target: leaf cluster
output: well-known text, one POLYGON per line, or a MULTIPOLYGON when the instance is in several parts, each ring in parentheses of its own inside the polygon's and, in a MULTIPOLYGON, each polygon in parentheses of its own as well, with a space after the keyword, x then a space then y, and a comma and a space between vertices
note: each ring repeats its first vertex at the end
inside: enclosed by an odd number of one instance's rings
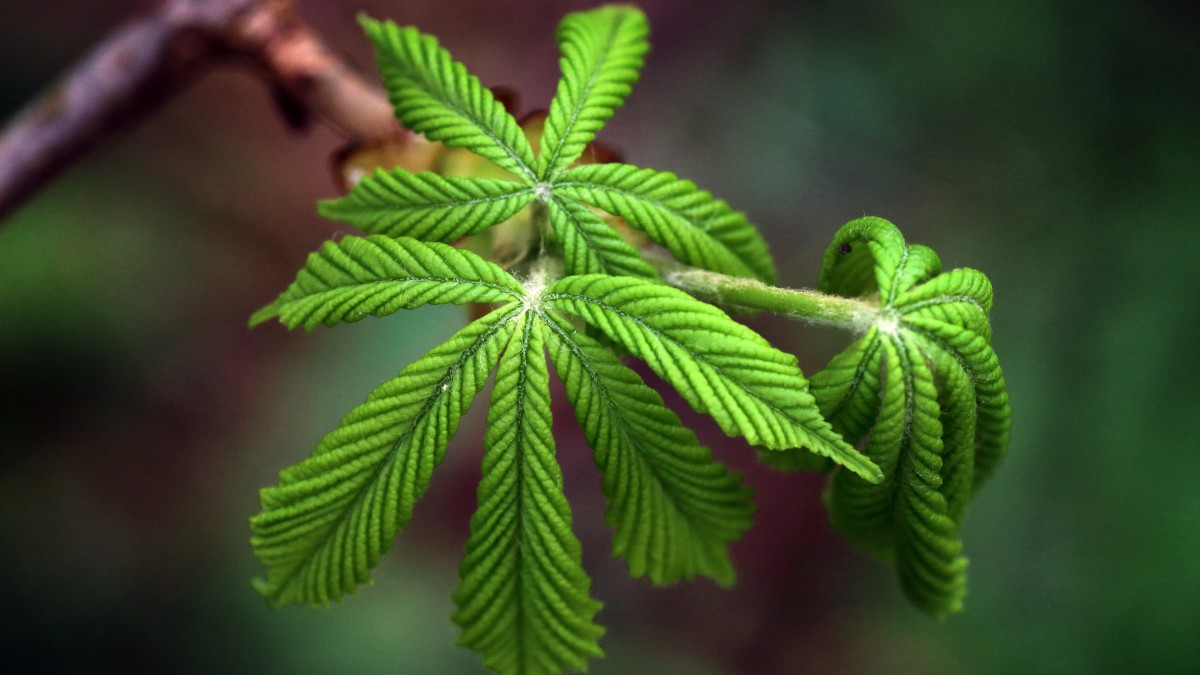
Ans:
POLYGON ((531 204, 546 210, 551 231, 543 233, 561 255, 566 275, 597 273, 655 278, 656 270, 592 210, 598 209, 620 218, 686 264, 728 274, 774 281, 775 271, 766 243, 747 218, 693 183, 670 173, 618 163, 573 165, 604 124, 624 102, 640 72, 648 48, 646 19, 640 11, 628 6, 609 6, 565 16, 557 31, 562 77, 547 116, 536 155, 520 126, 487 89, 431 37, 411 28, 363 18, 362 23, 373 44, 397 118, 408 128, 451 147, 464 148, 493 162, 508 179, 444 176, 431 172, 381 169, 359 181, 345 198, 321 202, 319 213, 370 233, 448 243, 482 232, 510 218, 531 204))
MULTIPOLYGON (((825 498, 834 526, 854 545, 895 565, 905 594, 921 609, 939 618, 960 610, 965 589, 965 567, 959 530, 968 501, 998 465, 1008 445, 1011 412, 1004 378, 991 343, 992 286, 985 275, 967 267, 942 274, 939 257, 928 247, 906 244, 900 232, 886 220, 868 216, 843 225, 825 252, 818 289, 829 294, 866 299, 879 307, 877 318, 862 336, 811 378, 811 390, 823 415, 850 444, 865 440, 864 452, 884 473, 885 481, 872 482, 838 469, 832 474, 825 498)), ((765 461, 784 468, 832 468, 826 460, 801 451, 762 455, 765 461)))
POLYGON ((566 16, 558 31, 563 74, 536 153, 511 115, 429 35, 363 18, 399 121, 432 140, 473 151, 506 172, 508 178, 454 177, 395 169, 364 177, 345 198, 321 203, 321 214, 358 226, 368 234, 325 243, 277 300, 253 316, 252 324, 276 318, 290 328, 336 325, 433 304, 486 304, 493 308, 375 390, 321 441, 308 459, 282 472, 277 486, 262 491, 263 512, 252 519, 253 547, 269 572, 257 587, 274 604, 327 604, 360 587, 410 518, 468 407, 494 374, 475 512, 454 598, 461 643, 481 653, 486 666, 502 672, 549 672, 586 667, 586 659, 599 654, 598 602, 591 598, 552 437, 548 357, 591 447, 608 504, 605 519, 615 530, 614 554, 627 561, 631 574, 661 585, 702 574, 726 585, 735 579, 727 546, 747 529, 754 508, 739 475, 723 467, 617 353, 640 357, 697 411, 709 414, 725 432, 774 451, 802 447, 873 483, 883 478, 877 466, 849 444, 824 419, 795 360, 715 307, 659 282, 656 270, 595 211, 618 217, 687 264, 727 274, 772 280, 775 271, 764 242, 743 215, 674 174, 622 164, 572 165, 630 91, 647 49, 645 16, 631 7, 606 7, 566 16), (484 231, 532 205, 547 251, 523 278, 449 242, 484 231))
POLYGON ((599 130, 630 93, 648 48, 646 17, 631 6, 607 6, 566 16, 557 30, 562 76, 535 149, 521 127, 487 89, 428 34, 363 18, 400 123, 434 141, 469 151, 495 164, 492 178, 382 169, 361 179, 345 197, 320 203, 320 213, 365 231, 322 246, 278 299, 252 316, 251 325, 276 318, 289 328, 331 326, 435 304, 484 305, 488 311, 379 387, 319 443, 308 459, 280 473, 279 485, 261 491, 263 512, 252 519, 253 547, 269 571, 257 587, 274 604, 328 604, 359 588, 410 519, 469 407, 493 377, 477 503, 454 597, 461 643, 479 652, 486 666, 502 672, 538 673, 585 668, 602 632, 575 536, 551 430, 550 371, 557 373, 601 473, 614 551, 636 576, 660 585, 701 575, 727 585, 735 579, 727 547, 748 528, 754 508, 739 475, 723 466, 620 356, 637 357, 726 433, 758 446, 772 467, 832 470, 826 499, 833 523, 853 544, 896 565, 904 591, 921 609, 940 617, 959 609, 965 586, 959 529, 968 499, 1001 458, 1007 444, 1010 414, 1004 380, 990 342, 991 286, 981 273, 966 268, 943 274, 932 250, 908 244, 889 222, 867 217, 844 225, 825 254, 815 312, 836 295, 873 309, 859 339, 808 382, 793 358, 711 305, 664 283, 653 265, 611 225, 618 219, 693 269, 754 288, 745 298, 791 292, 770 287, 776 272, 764 241, 744 215, 675 174, 620 163, 578 164, 599 130), (509 269, 451 244, 515 218, 530 213, 540 250, 526 269, 509 269))

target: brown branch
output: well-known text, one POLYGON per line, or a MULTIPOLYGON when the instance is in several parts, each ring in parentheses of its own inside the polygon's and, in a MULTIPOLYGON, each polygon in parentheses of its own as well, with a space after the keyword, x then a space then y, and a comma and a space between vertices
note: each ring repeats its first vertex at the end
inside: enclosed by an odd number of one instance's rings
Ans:
POLYGON ((403 135, 384 93, 336 57, 293 10, 290 0, 167 0, 156 11, 131 21, 105 39, 62 80, 19 113, 0 134, 0 219, 8 214, 96 146, 148 116, 205 69, 219 63, 233 61, 251 65, 276 94, 292 120, 316 118, 351 140, 377 139, 403 135))

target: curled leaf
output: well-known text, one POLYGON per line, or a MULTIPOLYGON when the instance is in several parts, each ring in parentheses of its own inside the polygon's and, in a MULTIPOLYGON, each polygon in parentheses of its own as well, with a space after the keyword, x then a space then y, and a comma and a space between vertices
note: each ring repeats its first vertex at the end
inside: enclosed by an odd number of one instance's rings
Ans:
POLYGON ((938 618, 960 610, 965 589, 965 566, 959 529, 968 500, 1001 460, 1008 445, 1011 411, 1000 366, 992 347, 988 314, 992 306, 992 288, 984 274, 966 268, 943 273, 936 253, 925 247, 906 244, 900 232, 885 219, 867 217, 843 225, 825 253, 818 288, 823 292, 868 300, 878 305, 877 319, 866 333, 811 378, 811 391, 825 417, 850 445, 865 441, 864 454, 884 471, 884 482, 874 485, 840 468, 786 456, 773 460, 775 466, 834 469, 825 498, 834 526, 854 545, 895 565, 904 591, 920 609, 938 618))

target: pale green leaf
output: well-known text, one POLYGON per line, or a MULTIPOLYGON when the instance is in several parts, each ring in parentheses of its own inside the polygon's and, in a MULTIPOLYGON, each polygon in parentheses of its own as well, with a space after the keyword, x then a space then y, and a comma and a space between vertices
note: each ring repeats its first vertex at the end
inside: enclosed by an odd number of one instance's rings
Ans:
POLYGON ((842 440, 821 416, 794 358, 770 346, 766 340, 717 309, 686 294, 653 281, 634 278, 590 275, 562 279, 548 286, 540 300, 546 305, 578 315, 650 365, 659 375, 675 386, 692 407, 713 417, 727 434, 743 436, 752 444, 775 450, 802 447, 832 459, 869 479, 881 480, 878 468, 842 440))
POLYGON ((753 510, 749 490, 741 485, 739 476, 714 460, 709 449, 699 444, 696 438, 664 404, 660 396, 599 343, 572 329, 565 320, 548 317, 550 355, 603 476, 602 488, 609 504, 604 520, 616 529, 614 553, 626 560, 634 577, 647 576, 658 586, 703 573, 724 585, 732 584, 735 577, 727 547, 748 528, 753 510))
POLYGON ((522 299, 523 288, 510 274, 474 254, 440 243, 425 243, 409 238, 395 239, 378 235, 365 238, 346 237, 337 242, 326 242, 318 252, 312 254, 292 285, 273 303, 253 316, 251 326, 276 316, 290 328, 303 325, 308 331, 320 324, 331 326, 341 322, 355 322, 367 316, 383 316, 402 309, 411 309, 428 304, 452 304, 506 302, 522 299))
POLYGON ((583 205, 568 199, 551 197, 545 205, 548 210, 553 230, 563 249, 564 272, 567 276, 594 273, 602 273, 617 276, 657 277, 657 273, 653 266, 644 261, 637 250, 623 239, 620 234, 583 205))
POLYGON ((535 161, 532 149, 519 125, 486 88, 430 36, 410 27, 400 28, 390 21, 379 22, 360 16, 360 21, 372 42, 388 93, 397 117, 406 127, 452 147, 463 147, 487 159, 516 176, 531 182, 536 180, 535 161))
POLYGON ((475 234, 512 217, 533 199, 533 189, 527 185, 511 181, 477 178, 443 177, 431 172, 411 173, 402 169, 380 170, 359 180, 346 197, 320 202, 318 210, 322 216, 352 225, 368 233, 395 237, 406 236, 426 241, 453 242, 461 237, 475 234))
POLYGON ((484 665, 501 673, 557 673, 569 668, 584 671, 588 657, 603 655, 597 641, 604 630, 592 621, 601 604, 589 597, 590 582, 581 565, 580 545, 571 530, 571 513, 562 489, 562 477, 554 452, 548 377, 543 349, 543 326, 529 313, 525 313, 498 369, 487 421, 482 476, 478 489, 478 507, 471 520, 471 533, 460 569, 460 583, 453 597, 458 609, 453 618, 463 630, 458 641, 482 654, 484 665))
POLYGON ((690 181, 681 179, 673 174, 624 164, 610 163, 578 166, 562 175, 553 185, 553 194, 578 199, 624 219, 630 226, 645 232, 651 240, 669 250, 675 258, 688 265, 735 276, 756 278, 772 284, 776 274, 765 241, 747 218, 690 181))
MULTIPOLYGON (((958 524, 949 512, 949 506, 942 490, 942 426, 933 375, 916 345, 895 342, 895 352, 903 363, 906 413, 909 421, 901 450, 902 462, 897 472, 896 519, 896 564, 902 587, 914 604, 937 618, 960 611, 964 594, 966 561, 961 555, 962 544, 958 534, 958 524)), ((893 358, 890 349, 887 358, 893 358)))
POLYGON ((307 460, 282 472, 278 486, 261 491, 263 512, 251 520, 255 552, 268 569, 267 579, 258 583, 259 590, 276 606, 295 603, 324 604, 339 599, 368 581, 370 572, 409 518, 475 394, 485 382, 513 328, 521 306, 508 305, 471 324, 375 390, 365 403, 350 411, 335 430, 325 437, 307 460))
POLYGON ((644 14, 634 7, 610 5, 587 11, 568 14, 559 25, 556 37, 563 55, 560 61, 562 75, 545 124, 539 156, 539 174, 543 180, 550 180, 577 159, 585 147, 624 101, 638 77, 648 45, 647 38, 649 28, 644 14))

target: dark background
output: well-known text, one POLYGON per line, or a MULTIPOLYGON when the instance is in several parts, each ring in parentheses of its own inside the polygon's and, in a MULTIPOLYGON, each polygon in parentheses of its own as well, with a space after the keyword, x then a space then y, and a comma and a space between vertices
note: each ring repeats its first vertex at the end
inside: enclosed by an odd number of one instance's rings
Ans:
MULTIPOLYGON (((653 46, 642 81, 601 137, 636 164, 677 171, 749 213, 773 246, 785 284, 813 286, 821 252, 839 224, 864 214, 882 215, 940 253, 945 265, 982 268, 995 284, 994 330, 1015 411, 1010 458, 974 504, 964 526, 971 587, 965 613, 938 624, 906 605, 889 570, 855 554, 828 530, 814 476, 774 476, 754 466, 750 449, 699 422, 701 434, 756 487, 760 515, 734 552, 741 583, 727 592, 703 581, 663 590, 629 579, 622 562, 610 560, 596 473, 567 408, 556 406, 561 461, 606 634, 593 673, 999 672, 1175 672, 1200 667, 1200 462, 1197 458, 1197 312, 1200 308, 1200 11, 1190 2, 1110 3, 1016 0, 1005 3, 793 2, 647 2, 653 46)), ((477 656, 453 646, 450 601, 478 478, 483 405, 472 411, 408 529, 377 571, 375 584, 329 610, 269 609, 248 584, 261 571, 249 548, 246 519, 257 511, 257 489, 302 457, 367 392, 463 323, 458 308, 434 308, 307 335, 270 326, 248 331, 245 318, 286 286, 307 252, 345 228, 316 217, 314 200, 335 195, 327 159, 340 142, 324 129, 301 137, 286 130, 266 91, 247 72, 215 71, 135 131, 89 158, 0 226, 0 659, 13 671, 458 673, 478 670, 477 656)), ((555 22, 575 2, 308 1, 299 9, 338 49, 369 70, 369 50, 353 19, 360 9, 432 32, 487 84, 515 87, 526 110, 547 105, 556 81, 555 22)), ((140 4, 45 1, 0 4, 0 118, 7 118, 140 4)), ((761 318, 753 324, 813 372, 846 340, 838 333, 761 318)))

